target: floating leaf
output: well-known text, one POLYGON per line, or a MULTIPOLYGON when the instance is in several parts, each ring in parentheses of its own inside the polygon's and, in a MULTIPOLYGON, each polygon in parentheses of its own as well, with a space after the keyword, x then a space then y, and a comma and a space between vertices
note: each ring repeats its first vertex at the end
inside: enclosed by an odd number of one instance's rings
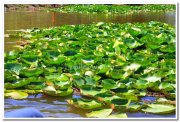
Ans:
POLYGON ((149 82, 152 82, 161 81, 161 77, 155 76, 149 76, 143 79, 147 81, 149 82))
POLYGON ((38 76, 42 74, 43 73, 43 69, 38 68, 35 68, 31 69, 24 69, 20 71, 20 75, 27 77, 38 76))
POLYGON ((112 89, 116 87, 116 82, 114 80, 110 79, 105 79, 103 80, 102 81, 102 85, 104 89, 112 89))
POLYGON ((57 90, 52 86, 48 86, 44 88, 43 89, 43 93, 51 96, 67 96, 72 94, 73 92, 72 88, 70 88, 63 90, 57 90))
POLYGON ((71 99, 67 101, 68 103, 69 104, 74 106, 78 108, 86 109, 89 110, 87 109, 91 110, 98 109, 102 107, 102 103, 98 102, 94 100, 87 99, 81 98, 77 99, 71 99))
POLYGON ((27 93, 18 91, 16 91, 12 92, 3 94, 6 96, 4 97, 10 97, 14 99, 24 99, 28 97, 28 94, 27 93))
POLYGON ((80 90, 82 95, 87 96, 94 96, 100 93, 102 93, 106 91, 107 90, 102 90, 95 87, 93 87, 89 85, 85 85, 81 87, 80 90))
POLYGON ((108 116, 107 118, 128 118, 127 114, 125 113, 120 113, 118 114, 113 114, 108 116))
POLYGON ((14 72, 18 75, 19 75, 19 72, 24 68, 22 64, 16 63, 6 63, 5 65, 5 69, 6 69, 10 70, 14 72))
POLYGON ((94 118, 105 118, 109 116, 111 114, 112 110, 113 109, 100 109, 102 110, 93 111, 89 113, 86 114, 87 117, 94 118))
POLYGON ((142 109, 142 111, 155 114, 166 114, 171 113, 175 111, 175 107, 173 105, 169 105, 155 104, 148 104, 148 108, 144 109, 142 109))

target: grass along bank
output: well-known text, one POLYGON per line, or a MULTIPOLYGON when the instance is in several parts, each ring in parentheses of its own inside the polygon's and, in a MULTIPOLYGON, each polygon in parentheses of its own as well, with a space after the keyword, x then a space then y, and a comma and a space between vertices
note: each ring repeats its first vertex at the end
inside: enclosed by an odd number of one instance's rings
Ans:
POLYGON ((155 4, 151 4, 147 5, 149 4, 135 6, 125 5, 107 5, 93 4, 95 5, 91 4, 90 5, 86 4, 88 5, 73 5, 61 6, 63 7, 48 9, 51 11, 67 13, 79 12, 82 13, 109 13, 124 14, 128 14, 133 12, 146 11, 174 11, 176 10, 175 5, 167 5, 155 4))

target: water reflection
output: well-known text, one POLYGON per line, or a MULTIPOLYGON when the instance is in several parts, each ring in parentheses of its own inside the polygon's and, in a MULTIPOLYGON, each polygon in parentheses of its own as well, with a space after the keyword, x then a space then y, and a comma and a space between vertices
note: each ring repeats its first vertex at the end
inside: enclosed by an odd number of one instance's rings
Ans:
MULTIPOLYGON (((58 26, 68 24, 68 25, 83 24, 88 24, 101 21, 106 22, 120 23, 133 22, 141 22, 158 21, 167 23, 173 25, 175 25, 175 12, 139 12, 131 14, 95 14, 89 13, 91 14, 73 13, 58 13, 54 12, 36 11, 12 11, 8 12, 5 12, 5 34, 12 33, 14 32, 10 32, 7 30, 11 30, 26 29, 36 27, 47 27, 58 26)), ((15 49, 15 47, 13 47, 17 44, 12 42, 17 41, 17 39, 13 39, 5 37, 5 51, 9 51, 15 49)))

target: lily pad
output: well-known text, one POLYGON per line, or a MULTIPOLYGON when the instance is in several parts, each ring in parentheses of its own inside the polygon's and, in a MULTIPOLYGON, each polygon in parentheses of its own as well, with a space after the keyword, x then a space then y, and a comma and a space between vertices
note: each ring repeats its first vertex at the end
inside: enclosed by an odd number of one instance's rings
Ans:
POLYGON ((24 68, 22 64, 16 63, 6 63, 5 65, 5 69, 6 69, 10 70, 14 72, 18 75, 19 75, 19 72, 24 68))
POLYGON ((149 104, 147 108, 146 109, 142 109, 142 111, 155 114, 167 114, 175 112, 175 107, 173 105, 169 105, 157 104, 149 104))
POLYGON ((73 89, 71 88, 66 89, 62 90, 57 90, 52 86, 48 86, 44 88, 43 89, 43 93, 51 96, 67 96, 72 94, 73 93, 73 89))
POLYGON ((94 96, 100 93, 106 92, 106 90, 99 89, 95 87, 88 85, 83 85, 80 89, 81 94, 85 96, 94 96))
POLYGON ((8 93, 6 93, 3 95, 6 97, 10 97, 14 99, 24 99, 28 97, 28 94, 24 92, 16 91, 8 93))
POLYGON ((98 102, 94 100, 87 99, 81 98, 77 99, 71 99, 67 100, 68 104, 72 105, 78 108, 90 110, 93 110, 101 108, 103 106, 102 103, 98 102))
POLYGON ((32 69, 24 69, 20 71, 20 75, 24 76, 25 77, 31 77, 36 76, 36 77, 42 74, 43 73, 43 69, 38 68, 34 68, 32 69))
POLYGON ((113 109, 100 109, 102 110, 93 111, 89 113, 86 114, 87 117, 94 118, 105 118, 109 116, 111 114, 112 110, 113 109))
POLYGON ((107 89, 112 89, 116 87, 116 85, 117 85, 115 81, 111 79, 106 79, 102 80, 102 86, 103 88, 109 90, 107 89))
POLYGON ((127 114, 125 113, 120 113, 118 114, 113 114, 108 116, 107 118, 128 118, 127 114))

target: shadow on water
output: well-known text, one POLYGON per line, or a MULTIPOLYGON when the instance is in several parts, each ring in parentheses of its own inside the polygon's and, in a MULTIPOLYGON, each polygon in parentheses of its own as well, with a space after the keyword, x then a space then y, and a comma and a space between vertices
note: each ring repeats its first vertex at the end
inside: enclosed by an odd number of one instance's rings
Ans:
MULTIPOLYGON (((14 33, 14 31, 9 31, 7 30, 12 30, 27 29, 35 27, 43 27, 43 28, 47 27, 58 26, 68 24, 72 25, 79 24, 87 24, 101 21, 106 22, 120 23, 133 22, 141 22, 158 21, 167 23, 172 25, 175 26, 175 12, 141 12, 130 14, 123 14, 125 15, 117 14, 91 14, 69 13, 58 13, 52 12, 36 11, 30 12, 32 11, 14 11, 12 12, 5 12, 4 23, 5 21, 4 32, 5 34, 14 33)), ((36 96, 30 96, 25 100, 21 100, 5 99, 5 112, 8 112, 19 108, 32 107, 33 107, 39 110, 43 113, 45 117, 66 118, 74 118, 79 117, 77 118, 85 117, 85 112, 80 110, 81 111, 71 108, 73 107, 68 106, 66 100, 69 98, 58 98, 54 97, 46 96, 40 94, 36 96)), ((175 115, 159 115, 147 114, 139 112, 137 113, 127 113, 128 117, 133 118, 137 118, 141 117, 148 118, 148 117, 155 118, 164 118, 166 117, 171 118, 175 118, 175 115)), ((16 41, 19 39, 14 39, 6 37, 5 38, 4 46, 5 51, 9 51, 15 49, 16 41)), ((81 97, 79 96, 73 95, 74 98, 81 97)))

